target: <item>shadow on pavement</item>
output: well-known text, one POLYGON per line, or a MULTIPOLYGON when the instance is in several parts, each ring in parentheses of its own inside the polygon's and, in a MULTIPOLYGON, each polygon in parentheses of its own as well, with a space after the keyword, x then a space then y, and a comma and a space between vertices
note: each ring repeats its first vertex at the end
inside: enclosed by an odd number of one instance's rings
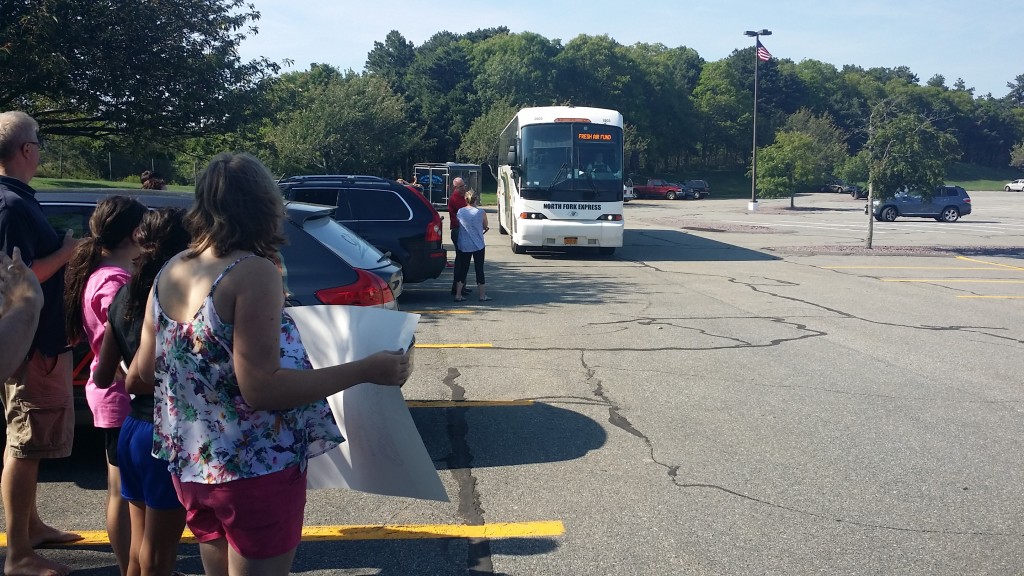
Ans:
POLYGON ((542 403, 529 405, 511 406, 491 406, 475 408, 411 409, 413 419, 428 451, 438 470, 507 466, 565 461, 580 458, 604 445, 607 438, 605 430, 591 418, 572 411, 542 403))

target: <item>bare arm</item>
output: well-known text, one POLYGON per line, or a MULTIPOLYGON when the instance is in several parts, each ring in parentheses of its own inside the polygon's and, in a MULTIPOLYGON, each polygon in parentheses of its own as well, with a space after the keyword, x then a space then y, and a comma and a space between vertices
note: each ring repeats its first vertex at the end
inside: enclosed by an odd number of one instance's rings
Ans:
POLYGON ((40 282, 44 282, 48 280, 62 268, 71 258, 75 249, 82 240, 73 237, 73 231, 69 229, 66 234, 62 246, 57 251, 44 258, 38 258, 33 261, 31 268, 34 273, 40 282))
POLYGON ((410 366, 408 354, 401 352, 380 352, 358 361, 315 370, 282 369, 280 363, 280 344, 281 312, 283 308, 283 289, 280 273, 269 261, 253 261, 237 267, 231 279, 231 289, 234 293, 234 330, 233 349, 234 367, 242 395, 248 404, 257 410, 287 409, 310 403, 363 382, 385 385, 401 386, 409 376, 410 366))
POLYGON ((97 387, 105 389, 112 385, 119 371, 119 364, 121 360, 121 353, 109 321, 105 325, 104 335, 97 359, 97 367, 92 373, 92 378, 93 382, 97 387))
POLYGON ((4 343, 0 353, 0 378, 6 380, 23 361, 33 340, 43 302, 43 294, 39 283, 22 261, 19 248, 15 247, 13 251, 13 259, 0 251, 0 342, 4 343))
POLYGON ((153 294, 152 289, 147 300, 147 304, 140 339, 140 344, 135 356, 132 361, 126 379, 126 389, 131 393, 153 393, 155 381, 155 331, 152 314, 153 294))

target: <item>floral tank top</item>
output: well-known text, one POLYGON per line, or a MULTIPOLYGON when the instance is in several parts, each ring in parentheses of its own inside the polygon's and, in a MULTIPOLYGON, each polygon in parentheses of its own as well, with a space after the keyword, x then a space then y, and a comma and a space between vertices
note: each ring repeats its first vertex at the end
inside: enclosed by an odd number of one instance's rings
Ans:
MULTIPOLYGON (((308 459, 328 451, 344 441, 326 399, 288 410, 255 410, 246 403, 240 391, 233 365, 233 325, 219 320, 212 297, 219 282, 239 261, 256 255, 249 255, 235 261, 218 276, 204 302, 191 321, 179 323, 164 314, 159 302, 158 277, 154 284, 153 313, 156 325, 156 373, 153 456, 169 462, 169 471, 183 482, 219 484, 239 479, 256 477, 297 466, 304 470, 308 459)), ((280 338, 282 368, 312 369, 294 321, 283 311, 280 338)))

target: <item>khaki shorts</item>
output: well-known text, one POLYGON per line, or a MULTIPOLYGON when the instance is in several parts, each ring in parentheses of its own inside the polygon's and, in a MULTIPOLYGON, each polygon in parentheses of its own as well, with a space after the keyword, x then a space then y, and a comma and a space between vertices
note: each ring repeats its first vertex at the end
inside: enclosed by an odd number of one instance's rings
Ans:
POLYGON ((9 456, 27 459, 60 458, 70 456, 72 449, 75 419, 72 385, 72 352, 66 352, 54 357, 46 357, 36 351, 4 384, 3 402, 5 410, 9 456))

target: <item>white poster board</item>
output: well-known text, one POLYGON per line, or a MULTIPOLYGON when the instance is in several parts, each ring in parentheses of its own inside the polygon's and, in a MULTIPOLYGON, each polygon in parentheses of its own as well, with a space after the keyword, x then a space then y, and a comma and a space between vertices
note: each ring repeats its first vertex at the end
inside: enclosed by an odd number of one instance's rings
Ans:
MULTIPOLYGON (((341 446, 309 461, 308 488, 345 488, 377 494, 443 501, 449 500, 435 467, 413 422, 400 388, 363 383, 328 398, 334 416, 346 440, 341 446)), ((287 308, 287 312, 295 320, 314 369, 336 365, 360 359, 379 351, 405 349, 412 343, 419 315, 374 308, 324 305, 287 308)))

